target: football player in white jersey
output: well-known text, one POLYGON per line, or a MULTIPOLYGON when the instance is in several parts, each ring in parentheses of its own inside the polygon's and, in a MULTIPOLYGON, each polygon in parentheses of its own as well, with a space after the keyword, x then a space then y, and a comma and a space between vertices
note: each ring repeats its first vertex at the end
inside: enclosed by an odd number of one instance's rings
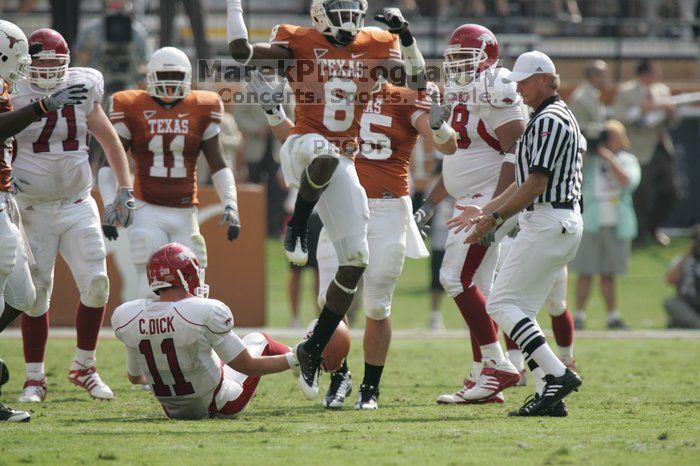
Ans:
MULTIPOLYGON (((30 251, 21 230, 21 221, 16 203, 12 195, 11 168, 13 153, 13 136, 41 117, 49 112, 57 110, 68 104, 78 104, 86 98, 86 88, 81 84, 59 90, 14 111, 9 94, 11 87, 26 78, 31 60, 31 54, 40 50, 42 46, 29 47, 26 36, 19 27, 7 21, 0 20, 0 242, 3 246, 0 250, 0 333, 4 330, 11 322, 23 312, 33 315, 32 305, 37 297, 31 278, 29 267, 30 251)), ((27 412, 14 410, 0 403, 0 422, 28 422, 31 415, 27 412)), ((4 362, 0 358, 0 389, 9 379, 9 373, 4 362)))
POLYGON ((234 320, 230 310, 223 302, 207 298, 208 287, 203 280, 203 270, 193 252, 187 247, 177 243, 170 243, 160 247, 150 256, 147 266, 148 282, 152 291, 160 296, 158 300, 142 299, 125 303, 117 308, 112 317, 112 326, 117 337, 126 346, 126 365, 129 380, 134 384, 150 384, 167 417, 174 419, 201 419, 211 417, 235 417, 244 409, 253 396, 262 375, 285 371, 298 366, 290 348, 262 333, 254 332, 241 339, 232 331, 234 320))
POLYGON ((131 223, 134 201, 126 156, 118 137, 101 106, 104 84, 101 73, 91 68, 69 68, 70 55, 66 41, 57 31, 41 28, 28 36, 29 45, 41 44, 43 50, 33 56, 27 80, 15 86, 11 94, 13 101, 20 105, 29 104, 58 89, 81 83, 87 88, 87 100, 77 105, 69 105, 46 115, 15 136, 17 153, 14 163, 14 185, 24 227, 35 262, 30 268, 37 295, 33 308, 37 317, 23 316, 21 324, 23 337, 27 379, 19 401, 38 402, 45 400, 47 386, 44 365, 44 355, 48 337, 50 303, 56 257, 59 252, 70 268, 80 293, 76 316, 77 344, 75 359, 69 370, 69 381, 87 391, 94 398, 112 400, 113 393, 96 372, 95 351, 109 293, 105 245, 96 201, 91 197, 92 177, 88 151, 88 139, 90 133, 100 142, 119 182, 119 194, 111 209, 125 227, 131 223))
MULTIPOLYGON (((458 203, 483 205, 506 188, 515 179, 514 162, 515 145, 525 128, 526 113, 515 86, 501 81, 509 71, 498 67, 498 44, 492 32, 481 25, 467 24, 459 27, 453 32, 445 52, 446 100, 453 104, 449 122, 458 135, 457 153, 443 157, 443 177, 428 196, 423 207, 415 213, 418 224, 425 224, 432 214, 433 207, 449 193, 458 203)), ((470 376, 465 380, 462 388, 454 394, 442 395, 436 400, 442 404, 503 402, 502 390, 516 384, 520 378, 519 372, 505 356, 499 342, 494 324, 486 312, 485 299, 492 285, 498 254, 498 244, 464 245, 465 231, 457 234, 450 230, 446 244, 446 252, 440 272, 440 280, 448 295, 454 299, 469 328, 474 359, 470 376)))

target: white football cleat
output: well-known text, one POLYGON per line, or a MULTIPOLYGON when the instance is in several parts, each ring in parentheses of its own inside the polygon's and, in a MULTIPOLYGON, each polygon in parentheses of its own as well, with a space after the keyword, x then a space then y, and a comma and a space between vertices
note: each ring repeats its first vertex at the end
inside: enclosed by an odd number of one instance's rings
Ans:
POLYGON ((351 374, 349 370, 343 373, 336 372, 331 374, 331 383, 322 403, 325 408, 332 409, 340 409, 343 407, 346 397, 352 393, 352 387, 351 374))
POLYGON ((473 404, 504 403, 504 396, 500 392, 493 396, 484 400, 470 400, 465 397, 466 392, 474 387, 475 385, 473 374, 470 374, 470 376, 464 380, 462 388, 453 394, 446 394, 440 395, 437 399, 437 403, 442 405, 473 404))
POLYGON ((370 386, 372 385, 361 384, 359 390, 359 394, 358 399, 354 406, 354 410, 378 410, 378 403, 379 391, 378 387, 370 386))
POLYGON ((516 385, 520 379, 520 373, 510 361, 504 359, 497 364, 493 361, 489 360, 484 360, 484 366, 479 376, 475 381, 475 385, 463 394, 465 400, 474 401, 483 401, 492 397, 505 389, 516 385))
POLYGON ((290 225, 285 228, 284 245, 285 253, 288 260, 293 264, 299 266, 304 266, 308 261, 307 234, 307 228, 290 225))
POLYGON ((74 384, 85 389, 92 398, 102 400, 112 400, 114 396, 112 391, 108 385, 104 383, 97 372, 95 367, 88 367, 88 368, 69 371, 69 381, 74 384))
POLYGON ((24 385, 22 394, 18 398, 18 402, 29 403, 39 403, 45 400, 47 391, 46 383, 46 379, 44 378, 40 380, 26 380, 24 385))

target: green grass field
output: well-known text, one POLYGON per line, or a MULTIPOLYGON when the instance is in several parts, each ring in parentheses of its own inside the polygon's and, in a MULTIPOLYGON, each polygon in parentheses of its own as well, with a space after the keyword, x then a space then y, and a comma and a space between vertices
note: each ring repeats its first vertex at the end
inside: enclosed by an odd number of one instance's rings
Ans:
MULTIPOLYGON (((265 377, 247 411, 238 420, 167 421, 154 397, 126 381, 122 346, 112 339, 102 341, 98 352, 100 373, 117 394, 112 402, 97 403, 65 380, 75 344, 71 339, 51 339, 47 354, 49 393, 45 404, 30 406, 34 416, 30 424, 0 425, 0 465, 19 464, 200 464, 383 464, 496 464, 500 465, 521 464, 639 464, 662 465, 700 464, 700 339, 634 340, 579 339, 574 345, 584 383, 581 391, 568 398, 569 418, 507 418, 506 412, 519 406, 533 387, 506 390, 506 405, 445 407, 434 404, 438 394, 454 391, 465 375, 470 357, 467 343, 459 340, 439 340, 428 335, 422 339, 397 339, 392 345, 382 384, 379 412, 357 412, 347 408, 341 412, 326 412, 319 404, 305 401, 288 373, 265 377)), ((662 283, 668 258, 686 249, 687 243, 676 242, 671 249, 648 249, 634 255, 631 274, 620 283, 621 309, 634 329, 662 328, 665 323, 661 301, 671 290, 662 283)), ((427 262, 409 261, 396 294, 393 323, 400 328, 424 328, 428 318, 427 262)), ((268 277, 269 301, 268 320, 273 327, 287 326, 286 271, 278 241, 268 244, 268 277)), ((0 338, 0 353, 14 373, 0 400, 13 406, 21 388, 23 369, 20 340, 0 338)), ((362 354, 360 341, 355 339, 349 359, 356 387, 361 381, 362 354)), ((599 298, 590 306, 590 327, 599 330, 605 325, 599 298)), ((452 304, 445 301, 443 307, 448 328, 461 328, 463 324, 452 304)), ((304 322, 312 318, 309 292, 305 294, 304 322)), ((327 387, 328 377, 323 377, 322 386, 327 387)))

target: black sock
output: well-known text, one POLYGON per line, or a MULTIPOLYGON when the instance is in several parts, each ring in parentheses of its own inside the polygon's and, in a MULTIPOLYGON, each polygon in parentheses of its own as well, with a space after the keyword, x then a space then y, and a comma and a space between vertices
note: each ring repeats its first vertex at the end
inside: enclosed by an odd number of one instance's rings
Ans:
POLYGON ((313 334, 307 341, 304 346, 307 351, 313 355, 320 356, 335 330, 342 319, 344 315, 340 315, 333 312, 324 305, 317 322, 313 330, 313 334))
POLYGON ((369 385, 378 388, 383 370, 384 366, 378 366, 369 364, 365 362, 365 370, 362 385, 369 385))
POLYGON ((318 200, 311 201, 305 200, 298 194, 295 204, 295 208, 292 216, 288 223, 289 225, 293 226, 302 227, 306 226, 309 218, 312 213, 315 206, 318 200))
POLYGON ((18 310, 11 306, 5 303, 5 310, 1 313, 0 322, 0 333, 11 323, 18 317, 22 314, 22 311, 18 310))
POLYGON ((343 359, 342 365, 341 365, 339 369, 335 371, 335 373, 340 374, 344 374, 348 372, 349 368, 347 364, 347 359, 343 359))

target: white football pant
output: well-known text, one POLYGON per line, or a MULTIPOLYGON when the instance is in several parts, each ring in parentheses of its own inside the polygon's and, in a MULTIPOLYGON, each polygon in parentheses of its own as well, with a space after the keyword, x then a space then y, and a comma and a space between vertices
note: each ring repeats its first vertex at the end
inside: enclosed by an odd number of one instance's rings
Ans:
MULTIPOLYGON (((26 245, 20 230, 10 217, 10 211, 18 213, 14 199, 8 193, 0 193, 0 244, 3 244, 0 248, 0 317, 5 309, 5 303, 32 316, 40 315, 33 312, 32 307, 36 299, 36 294, 29 270, 28 253, 25 249, 26 245)), ((15 221, 19 223, 19 213, 15 221)))

